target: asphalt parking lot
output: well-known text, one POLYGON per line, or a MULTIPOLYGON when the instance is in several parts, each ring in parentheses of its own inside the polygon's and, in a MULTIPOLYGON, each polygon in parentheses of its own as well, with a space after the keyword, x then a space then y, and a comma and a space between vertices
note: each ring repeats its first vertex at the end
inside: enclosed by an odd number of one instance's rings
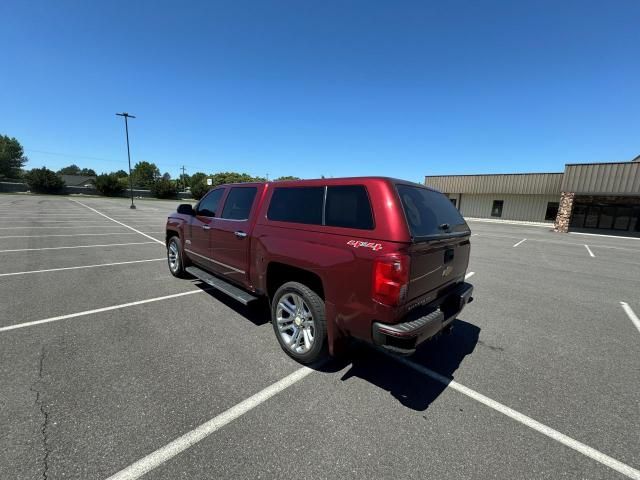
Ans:
POLYGON ((640 478, 640 239, 551 233, 547 227, 470 222, 473 233, 469 281, 475 285, 475 299, 456 321, 453 333, 429 343, 416 355, 401 361, 365 347, 354 348, 350 356, 315 370, 303 368, 283 354, 274 337, 267 310, 259 306, 248 308, 199 287, 196 281, 173 279, 166 266, 163 228, 166 215, 178 202, 139 200, 137 210, 130 210, 126 199, 0 195, 0 479, 81 479, 134 478, 147 471, 145 478, 505 478, 569 478, 592 479, 640 478))

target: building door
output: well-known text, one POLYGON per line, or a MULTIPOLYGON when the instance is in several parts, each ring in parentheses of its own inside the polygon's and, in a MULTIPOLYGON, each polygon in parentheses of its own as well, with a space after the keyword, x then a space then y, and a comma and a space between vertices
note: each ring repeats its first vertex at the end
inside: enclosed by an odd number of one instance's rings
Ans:
POLYGON ((640 205, 639 207, 635 207, 633 208, 633 212, 631 220, 630 229, 631 231, 640 232, 640 205))
POLYGON ((584 222, 584 228, 597 228, 599 223, 600 207, 598 206, 588 206, 584 222))

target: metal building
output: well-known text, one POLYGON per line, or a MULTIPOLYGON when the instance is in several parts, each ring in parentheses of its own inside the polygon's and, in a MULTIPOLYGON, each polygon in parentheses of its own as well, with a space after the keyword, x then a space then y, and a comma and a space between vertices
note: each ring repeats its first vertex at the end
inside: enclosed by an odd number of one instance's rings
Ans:
POLYGON ((446 194, 466 218, 487 218, 535 222, 547 222, 558 231, 565 232, 569 230, 612 232, 640 235, 640 156, 630 162, 584 164, 567 164, 563 173, 500 174, 474 175, 425 176, 425 184, 446 194))

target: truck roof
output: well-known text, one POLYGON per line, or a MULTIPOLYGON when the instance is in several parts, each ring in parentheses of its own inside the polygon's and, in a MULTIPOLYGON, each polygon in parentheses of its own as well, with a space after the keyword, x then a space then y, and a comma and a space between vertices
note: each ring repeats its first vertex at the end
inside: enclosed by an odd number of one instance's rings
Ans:
POLYGON ((246 186, 253 185, 281 185, 293 186, 298 185, 302 186, 325 185, 337 185, 347 183, 351 184, 356 183, 360 183, 364 184, 377 182, 409 184, 434 190, 422 184, 392 177, 374 176, 355 176, 353 177, 319 178, 313 179, 285 180, 277 181, 255 182, 232 183, 224 184, 233 186, 240 185, 246 186))

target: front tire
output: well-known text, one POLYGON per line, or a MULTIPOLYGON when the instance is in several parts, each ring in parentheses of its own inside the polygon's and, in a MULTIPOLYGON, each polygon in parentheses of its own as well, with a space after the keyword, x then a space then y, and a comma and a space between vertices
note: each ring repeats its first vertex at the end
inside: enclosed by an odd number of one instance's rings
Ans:
POLYGON ((169 239, 167 246, 167 258, 169 269, 172 275, 178 278, 185 278, 187 275, 185 268, 184 255, 179 237, 174 236, 169 239))
POLYGON ((271 309, 272 323, 276 337, 282 348, 286 353, 300 363, 307 364, 313 363, 328 356, 325 311, 324 301, 318 294, 305 285, 297 282, 287 282, 278 289, 273 298, 271 309))

